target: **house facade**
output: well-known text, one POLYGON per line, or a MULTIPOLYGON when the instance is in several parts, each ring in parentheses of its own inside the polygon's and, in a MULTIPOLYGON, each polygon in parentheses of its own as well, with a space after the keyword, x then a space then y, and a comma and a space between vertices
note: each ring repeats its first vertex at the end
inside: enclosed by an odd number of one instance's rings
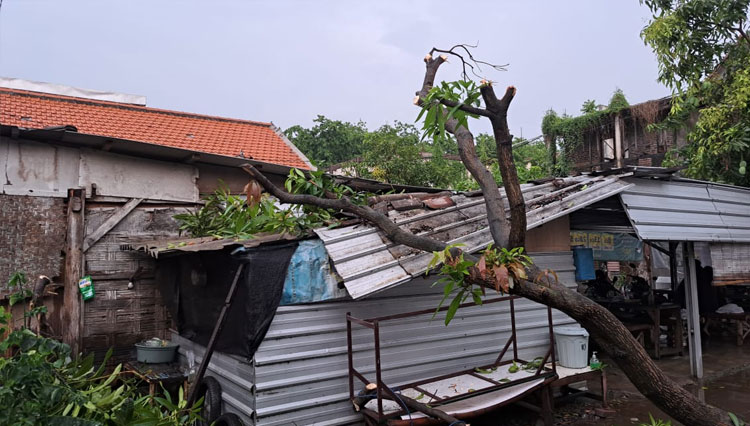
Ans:
POLYGON ((636 104, 611 114, 599 124, 583 132, 580 141, 561 154, 567 157, 572 172, 580 172, 606 170, 628 166, 661 167, 668 151, 684 147, 687 143, 685 129, 649 129, 650 125, 661 121, 668 115, 671 105, 671 98, 667 97, 636 104))
POLYGON ((311 169, 311 164, 272 124, 223 118, 146 107, 142 98, 0 78, 0 99, 0 168, 4 174, 0 187, 0 250, 7 254, 0 259, 0 297, 10 294, 5 285, 12 274, 23 270, 32 281, 38 274, 50 277, 58 295, 48 300, 47 334, 69 342, 76 350, 103 353, 110 347, 115 348, 115 359, 124 359, 137 341, 156 336, 166 338, 171 321, 154 283, 154 261, 120 250, 120 245, 143 239, 179 236, 179 226, 172 216, 200 205, 201 194, 210 193, 225 184, 234 192, 240 192, 249 179, 239 166, 250 161, 277 183, 283 182, 291 167, 311 169), (77 281, 88 274, 94 282, 96 297, 84 303, 78 298, 77 281))

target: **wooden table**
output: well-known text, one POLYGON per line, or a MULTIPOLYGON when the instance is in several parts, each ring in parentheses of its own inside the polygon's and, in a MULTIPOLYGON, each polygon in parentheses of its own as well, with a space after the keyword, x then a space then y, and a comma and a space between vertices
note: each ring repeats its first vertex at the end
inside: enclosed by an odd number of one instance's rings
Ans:
POLYGON ((703 329, 706 334, 710 336, 709 328, 712 323, 716 321, 721 321, 725 320, 729 322, 735 322, 736 326, 736 340, 737 346, 741 346, 750 333, 750 313, 712 313, 704 315, 706 321, 703 329))
POLYGON ((651 321, 651 329, 650 336, 653 346, 652 358, 659 359, 664 355, 683 354, 683 330, 682 321, 680 313, 681 309, 679 305, 671 303, 656 304, 652 305, 644 304, 639 300, 625 300, 619 301, 601 300, 596 301, 606 307, 617 316, 621 311, 640 312, 647 314, 651 321), (662 324, 670 327, 671 331, 668 335, 671 341, 671 346, 668 341, 667 347, 662 348, 660 343, 661 329, 662 324))
POLYGON ((553 388, 560 388, 562 396, 556 400, 559 401, 579 396, 583 396, 602 401, 602 408, 608 408, 607 395, 607 381, 604 369, 598 369, 594 370, 589 367, 578 369, 573 369, 564 367, 557 365, 556 369, 558 378, 549 385, 553 388), (584 381, 588 382, 590 380, 598 380, 601 384, 601 394, 596 394, 587 389, 586 391, 570 388, 570 384, 584 381))

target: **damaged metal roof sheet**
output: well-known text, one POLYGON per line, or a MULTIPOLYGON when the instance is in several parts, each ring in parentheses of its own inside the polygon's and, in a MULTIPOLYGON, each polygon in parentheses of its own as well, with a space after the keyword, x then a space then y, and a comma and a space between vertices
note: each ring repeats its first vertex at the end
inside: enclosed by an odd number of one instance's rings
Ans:
POLYGON ((750 189, 685 179, 658 180, 638 179, 628 179, 635 185, 620 195, 626 212, 638 236, 643 240, 658 241, 729 242, 750 242, 750 189))
POLYGON ((131 250, 144 252, 155 258, 162 256, 187 252, 215 251, 234 246, 255 247, 264 244, 288 240, 288 241, 300 239, 299 237, 286 233, 279 234, 257 234, 253 238, 245 240, 238 240, 230 238, 226 239, 219 239, 212 237, 164 239, 147 241, 125 243, 120 246, 121 250, 131 250))
MULTIPOLYGON (((366 225, 355 225, 333 229, 319 229, 315 231, 324 242, 327 251, 351 296, 356 299, 393 287, 425 272, 433 254, 392 243, 376 228, 366 225)), ((481 195, 473 197, 460 194, 450 196, 452 202, 424 203, 449 207, 432 210, 423 207, 399 211, 394 209, 388 209, 388 216, 402 227, 416 234, 427 236, 452 244, 463 243, 467 251, 474 252, 486 247, 492 240, 488 226, 484 199, 481 195)), ((606 176, 583 176, 555 179, 545 183, 521 185, 527 205, 527 227, 531 229, 600 200, 618 194, 633 185, 622 180, 627 174, 606 176)))

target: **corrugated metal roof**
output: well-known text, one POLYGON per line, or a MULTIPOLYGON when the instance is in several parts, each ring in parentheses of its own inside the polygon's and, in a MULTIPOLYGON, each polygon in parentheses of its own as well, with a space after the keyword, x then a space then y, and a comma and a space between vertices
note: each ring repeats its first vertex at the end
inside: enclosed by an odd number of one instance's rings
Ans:
MULTIPOLYGON (((356 299, 375 293, 405 282, 425 272, 433 254, 392 243, 377 228, 361 225, 334 229, 320 229, 315 231, 323 241, 337 271, 342 277, 349 294, 356 299)), ((486 210, 483 197, 470 197, 463 195, 452 196, 455 206, 434 211, 422 209, 400 212, 392 211, 388 214, 397 224, 413 233, 428 236, 451 244, 462 243, 468 251, 473 252, 486 247, 492 240, 487 223, 486 210)), ((543 184, 521 186, 527 205, 527 216, 528 230, 601 200, 621 192, 632 185, 621 180, 624 175, 608 176, 580 176, 554 180, 543 184)))
POLYGON ((627 181, 635 184, 620 195, 627 214, 638 236, 643 240, 658 241, 729 242, 750 242, 750 190, 743 188, 698 181, 678 180, 654 180, 633 178, 627 181))
POLYGON ((287 233, 275 234, 265 234, 256 234, 253 238, 245 240, 225 239, 219 239, 211 237, 164 239, 136 242, 131 242, 121 245, 121 250, 127 250, 142 251, 149 254, 155 258, 161 256, 183 252, 191 252, 212 251, 221 250, 227 247, 235 246, 256 247, 263 244, 287 240, 296 240, 301 238, 287 233))

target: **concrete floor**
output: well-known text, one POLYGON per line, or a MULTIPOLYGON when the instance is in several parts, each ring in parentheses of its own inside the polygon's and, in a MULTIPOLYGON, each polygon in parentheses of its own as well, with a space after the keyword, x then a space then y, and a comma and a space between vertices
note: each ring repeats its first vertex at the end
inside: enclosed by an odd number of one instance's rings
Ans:
MULTIPOLYGON (((678 383, 694 393, 703 392, 706 402, 734 413, 745 420, 750 419, 750 342, 746 342, 744 346, 737 347, 732 337, 715 338, 705 343, 703 358, 705 379, 700 385, 690 378, 690 367, 687 351, 684 356, 666 357, 655 362, 665 373, 678 383)), ((607 369, 610 407, 614 412, 604 418, 597 416, 596 409, 602 407, 600 402, 582 398, 556 406, 555 417, 555 425, 583 426, 616 425, 615 426, 649 424, 649 413, 658 419, 672 420, 672 426, 682 426, 659 410, 639 393, 629 380, 613 363, 603 356, 601 360, 608 365, 607 369)), ((471 422, 472 425, 489 426, 523 426, 539 424, 536 415, 518 407, 511 406, 497 411, 489 415, 471 422)), ((600 392, 599 383, 589 383, 593 391, 600 392)))

